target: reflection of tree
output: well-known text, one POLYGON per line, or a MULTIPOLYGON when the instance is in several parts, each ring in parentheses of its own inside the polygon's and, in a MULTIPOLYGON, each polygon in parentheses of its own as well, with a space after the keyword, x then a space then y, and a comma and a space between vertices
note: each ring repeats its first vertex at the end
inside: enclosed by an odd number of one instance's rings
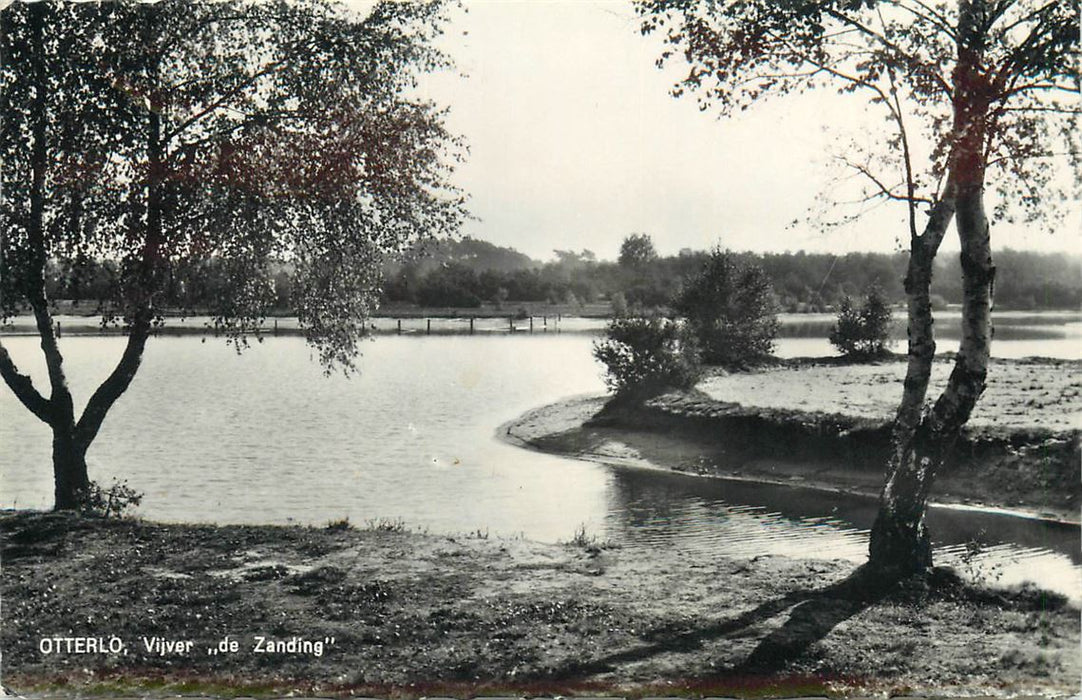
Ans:
POLYGON ((608 516, 614 529, 634 538, 640 528, 653 528, 655 536, 676 536, 679 529, 707 519, 725 519, 727 515, 726 505, 723 501, 706 500, 686 479, 674 479, 667 475, 636 470, 616 469, 612 481, 613 488, 609 491, 608 516))
MULTIPOLYGON (((709 478, 637 469, 613 468, 606 504, 606 529, 616 541, 653 547, 677 545, 688 552, 742 556, 812 547, 798 556, 845 552, 872 527, 878 509, 875 500, 867 496, 822 491, 810 488, 709 478)), ((931 508, 928 517, 937 534, 936 547, 978 542, 983 548, 1009 542, 1014 553, 1020 548, 1068 555, 1076 565, 1082 562, 1082 554, 1077 551, 1078 527, 966 510, 931 508)), ((725 455, 717 446, 682 436, 604 428, 586 428, 560 438, 573 441, 573 451, 598 457, 611 450, 614 441, 647 462, 661 466, 686 465, 705 457, 709 460, 725 460, 725 455)))

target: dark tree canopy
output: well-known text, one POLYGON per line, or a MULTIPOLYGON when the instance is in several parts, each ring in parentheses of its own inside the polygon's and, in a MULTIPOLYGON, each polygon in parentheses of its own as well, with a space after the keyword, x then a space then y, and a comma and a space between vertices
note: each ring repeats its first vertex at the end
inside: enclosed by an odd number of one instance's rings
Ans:
POLYGON ((842 300, 835 324, 832 328, 829 337, 831 344, 847 357, 858 360, 874 359, 887 353, 891 342, 890 336, 892 313, 881 292, 877 287, 872 287, 865 296, 859 308, 854 307, 851 299, 848 295, 842 300))
POLYGON ((178 264, 194 260, 219 260, 233 284, 219 292, 212 312, 222 330, 239 334, 253 330, 274 300, 271 261, 288 260, 294 273, 293 302, 324 362, 349 363, 366 314, 375 301, 380 257, 415 240, 454 231, 461 215, 461 197, 445 185, 457 148, 435 106, 407 97, 418 72, 438 67, 445 59, 428 44, 440 21, 438 3, 380 3, 364 18, 326 2, 194 3, 169 0, 157 3, 19 3, 4 10, 4 218, 4 315, 20 312, 30 300, 41 258, 79 263, 91 258, 117 260, 119 271, 105 309, 130 325, 160 310, 159 295, 178 264), (42 201, 40 212, 31 211, 35 186, 42 201), (41 222, 41 240, 32 229, 41 222))
POLYGON ((698 343, 704 363, 733 367, 745 366, 771 354, 778 327, 776 303, 770 281, 763 269, 753 263, 740 260, 729 251, 713 250, 696 273, 686 280, 682 289, 673 302, 673 309, 685 318, 698 343))
POLYGON ((621 245, 618 261, 621 266, 631 269, 640 270, 644 268, 651 262, 656 260, 658 256, 651 237, 647 234, 631 234, 624 239, 621 245))

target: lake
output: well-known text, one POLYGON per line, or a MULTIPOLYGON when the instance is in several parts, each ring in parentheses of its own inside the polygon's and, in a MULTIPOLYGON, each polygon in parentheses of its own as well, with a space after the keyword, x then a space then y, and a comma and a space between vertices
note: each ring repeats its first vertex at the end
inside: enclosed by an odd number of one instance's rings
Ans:
MULTIPOLYGON (((189 335, 153 339, 138 377, 110 414, 88 457, 92 478, 106 484, 118 478, 146 494, 140 514, 159 521, 322 524, 345 516, 358 525, 377 518, 401 519, 409 526, 439 533, 476 533, 554 541, 571 539, 577 529, 627 547, 675 547, 694 554, 818 556, 863 560, 875 500, 785 487, 746 484, 610 467, 532 452, 505 444, 494 437, 497 426, 534 407, 571 395, 604 391, 600 368, 590 356, 590 333, 384 335, 364 344, 357 377, 325 376, 300 337, 273 337, 240 355, 220 340, 189 335)), ((929 518, 939 546, 939 559, 1004 583, 1032 580, 1077 597, 1082 585, 1078 548, 1079 528, 937 507, 929 518)), ((4 507, 47 508, 51 502, 49 432, 6 391, 0 392, 0 490, 4 507)), ((84 400, 118 358, 124 341, 117 336, 64 336, 62 344, 76 401, 84 400)), ((4 342, 18 363, 41 384, 45 372, 33 337, 7 337, 4 342)), ((1056 341, 1021 339, 996 343, 1000 350, 1012 342, 1039 342, 1047 355, 1056 341)), ((782 338, 782 351, 791 343, 821 338, 782 338)))

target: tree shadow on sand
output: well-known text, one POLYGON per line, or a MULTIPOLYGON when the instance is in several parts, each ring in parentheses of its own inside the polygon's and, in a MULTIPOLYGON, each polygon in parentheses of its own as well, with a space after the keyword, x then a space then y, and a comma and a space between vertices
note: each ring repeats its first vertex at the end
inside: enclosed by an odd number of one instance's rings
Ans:
POLYGON ((691 629, 684 626, 671 625, 658 627, 642 636, 646 644, 560 669, 560 676, 584 678, 597 674, 615 673, 624 665, 668 654, 693 652, 713 640, 746 638, 751 628, 788 612, 787 620, 764 637, 744 660, 719 670, 722 675, 735 679, 763 678, 782 672, 817 642, 825 638, 837 625, 886 599, 897 602, 927 603, 929 599, 946 600, 1023 611, 1046 611, 1060 609, 1068 604, 1067 597, 1041 589, 994 590, 966 583, 950 568, 935 568, 929 572, 901 579, 882 576, 864 564, 842 581, 823 587, 792 591, 734 617, 698 625, 691 629))
POLYGON ((835 626, 875 604, 900 587, 898 582, 879 578, 865 566, 861 566, 845 579, 825 587, 800 589, 763 603, 751 610, 734 617, 705 624, 690 630, 662 626, 644 635, 647 644, 579 664, 567 670, 568 675, 585 676, 616 671, 621 665, 644 660, 667 653, 692 651, 713 640, 741 636, 743 632, 788 611, 788 620, 761 640, 744 661, 730 668, 728 672, 735 676, 767 675, 781 670, 791 661, 802 655, 810 646, 826 637, 835 626))
POLYGON ((787 663, 803 655, 811 645, 823 639, 839 624, 879 602, 897 587, 895 582, 886 581, 869 572, 866 566, 862 566, 841 582, 812 592, 790 609, 789 616, 785 623, 761 640, 748 657, 732 671, 739 675, 764 675, 782 670, 787 663))

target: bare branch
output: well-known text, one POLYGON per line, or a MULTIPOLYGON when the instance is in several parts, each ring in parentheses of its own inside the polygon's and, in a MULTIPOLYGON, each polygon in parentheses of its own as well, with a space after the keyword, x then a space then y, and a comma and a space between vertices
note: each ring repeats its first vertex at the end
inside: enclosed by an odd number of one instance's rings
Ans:
MULTIPOLYGON (((1025 24, 1039 17, 1049 10, 1054 9, 1058 3, 1058 0, 1054 0, 1046 4, 1010 23, 999 29, 1002 31, 1007 32, 1023 24, 1025 24)), ((1000 17, 1007 8, 1005 7, 995 13, 1000 17)), ((1008 6, 1014 3, 1004 3, 1008 6)))
MULTIPOLYGON (((858 30, 863 34, 878 42, 886 48, 902 58, 911 65, 923 63, 919 58, 908 53, 895 43, 890 41, 881 33, 877 32, 851 17, 832 8, 826 6, 824 10, 827 14, 841 22, 858 30)), ((930 71, 930 75, 934 76, 936 82, 947 96, 951 94, 951 88, 936 71, 930 71)))
POLYGON ((1016 112, 1027 113, 1031 112, 1050 113, 1069 115, 1082 115, 1082 109, 1071 109, 1059 107, 1030 106, 1024 107, 1004 107, 1001 111, 1005 113, 1016 112))
POLYGON ((1028 83, 1014 88, 1008 91, 1004 92, 1002 99, 1018 94, 1029 91, 1059 91, 1078 94, 1081 89, 1076 85, 1064 85, 1053 83, 1028 83))
MULTIPOLYGON (((834 156, 834 158, 872 182, 878 189, 874 196, 882 196, 891 200, 907 202, 912 211, 916 203, 933 204, 931 200, 925 198, 917 197, 912 194, 902 195, 894 192, 894 187, 888 186, 865 166, 851 161, 843 156, 834 156)), ((915 224, 911 231, 915 235, 915 224)))
MULTIPOLYGON (((916 225, 916 214, 914 201, 915 187, 908 136, 904 121, 904 114, 899 99, 895 73, 893 67, 888 64, 887 69, 890 86, 890 94, 894 97, 896 119, 899 129, 901 141, 907 193, 907 203, 908 215, 911 237, 915 238, 917 234, 916 225)), ((886 27, 881 12, 877 7, 877 11, 881 25, 886 27)))
POLYGON ((270 63, 238 83, 237 85, 223 93, 217 100, 213 101, 198 112, 167 133, 162 139, 163 143, 167 143, 197 122, 222 107, 229 100, 235 97, 244 90, 252 86, 257 80, 282 68, 281 62, 277 61, 270 63))
POLYGON ((1008 154, 989 160, 988 167, 997 166, 1005 162, 1018 161, 1041 160, 1065 157, 1077 157, 1082 154, 1072 151, 1066 151, 1062 152, 1053 152, 1037 153, 1022 155, 1008 154))

